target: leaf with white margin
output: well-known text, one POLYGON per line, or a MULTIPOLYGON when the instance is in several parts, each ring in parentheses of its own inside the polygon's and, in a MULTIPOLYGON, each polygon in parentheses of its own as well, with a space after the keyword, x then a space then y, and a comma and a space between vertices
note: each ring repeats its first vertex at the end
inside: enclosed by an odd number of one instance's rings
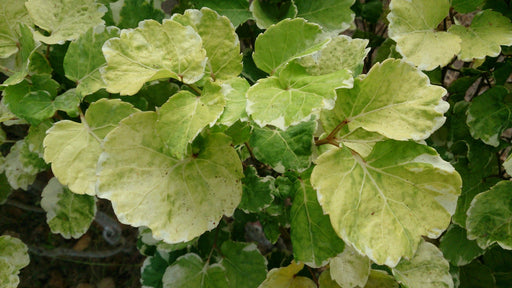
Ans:
POLYGON ((226 276, 226 272, 223 266, 219 264, 210 265, 204 262, 197 254, 189 253, 179 258, 170 266, 166 270, 162 278, 163 288, 187 288, 191 287, 198 288, 216 288, 229 287, 226 276))
POLYGON ((277 288, 275 287, 284 288, 317 288, 316 284, 309 278, 302 276, 295 276, 299 271, 303 269, 304 265, 303 263, 295 263, 294 260, 291 264, 285 267, 277 268, 272 269, 267 275, 265 281, 257 288, 277 288))
POLYGON ((368 281, 364 287, 365 288, 399 288, 400 286, 393 277, 384 271, 378 270, 371 270, 371 272, 369 276, 368 281))
POLYGON ((32 21, 26 9, 24 0, 12 0, 8 1, 0 1, 0 58, 6 58, 14 54, 20 50, 18 44, 20 35, 19 27, 19 23, 23 23, 29 27, 33 26, 32 21))
POLYGON ((106 62, 102 50, 103 43, 111 38, 119 36, 120 30, 115 27, 108 27, 100 26, 95 28, 91 28, 70 44, 66 53, 63 64, 66 77, 71 80, 77 83, 76 92, 83 97, 93 93, 100 89, 107 87, 101 76, 99 69, 104 66, 106 62))
POLYGON ((98 196, 111 200, 115 212, 121 222, 135 226, 148 226, 152 231, 155 239, 171 243, 188 241, 216 227, 223 214, 230 216, 238 205, 242 194, 242 186, 240 180, 243 176, 241 163, 235 150, 230 145, 229 137, 221 134, 212 134, 203 141, 204 145, 198 153, 180 161, 170 156, 164 142, 155 132, 157 117, 156 112, 139 112, 123 120, 117 128, 110 132, 104 143, 105 152, 101 156, 99 167, 99 189, 98 196))
POLYGON ((96 212, 96 202, 94 196, 84 195, 78 195, 72 192, 66 187, 62 186, 54 176, 48 183, 42 192, 41 206, 46 212, 46 220, 53 234, 59 234, 66 239, 74 238, 77 239, 83 235, 87 231, 95 216, 96 212))
POLYGON ((164 19, 162 24, 152 20, 141 21, 138 28, 134 29, 122 30, 119 38, 113 38, 105 42, 102 49, 107 63, 106 67, 100 68, 101 75, 107 86, 107 91, 124 95, 132 95, 138 92, 146 82, 163 78, 174 78, 189 84, 199 81, 203 77, 207 58, 206 53, 202 46, 202 41, 200 36, 192 27, 184 26, 174 20, 164 19))
POLYGON ((487 248, 494 243, 498 243, 503 249, 512 250, 512 203, 510 200, 510 196, 512 189, 512 182, 508 181, 500 181, 488 191, 479 194, 472 200, 471 205, 467 212, 467 216, 466 225, 468 232, 467 236, 469 240, 476 240, 478 245, 483 249, 487 248))
POLYGON ((0 286, 7 288, 13 288, 17 287, 19 283, 19 279, 18 275, 20 270, 29 264, 30 260, 28 252, 28 248, 20 239, 16 238, 6 235, 2 235, 0 238, 0 286))
POLYGON ((295 183, 294 187, 295 193, 290 214, 290 222, 291 230, 290 235, 293 247, 293 253, 295 261, 301 261, 310 267, 317 268, 324 266, 329 262, 329 258, 334 257, 343 251, 344 243, 338 236, 333 229, 328 216, 324 214, 322 208, 318 202, 316 192, 311 186, 308 179, 298 179, 295 183))
POLYGON ((319 75, 331 73, 342 69, 346 69, 352 71, 354 75, 358 74, 362 71, 364 60, 371 48, 366 48, 370 40, 365 39, 353 39, 344 35, 340 35, 335 37, 322 49, 310 55, 297 59, 297 61, 301 66, 305 67, 307 72, 313 75, 319 75))
POLYGON ((343 252, 330 260, 330 272, 331 278, 337 282, 342 287, 350 288, 357 287, 364 287, 368 280, 371 269, 371 262, 369 258, 361 254, 349 245, 345 245, 343 252))
POLYGON ((503 165, 507 173, 507 174, 512 175, 512 153, 511 153, 504 162, 503 165))
POLYGON ((438 32, 434 30, 444 18, 448 16, 450 7, 450 0, 393 0, 390 5, 390 12, 387 17, 390 23, 388 33, 390 38, 396 42, 396 50, 403 56, 405 60, 415 65, 421 70, 432 70, 439 66, 444 66, 448 64, 454 56, 458 54, 461 48, 460 44, 461 40, 457 35, 445 32, 438 32))
POLYGON ((334 229, 343 240, 378 264, 383 264, 393 267, 398 263, 401 257, 409 258, 413 256, 423 235, 436 239, 447 227, 454 212, 461 185, 461 178, 449 163, 441 159, 435 150, 427 146, 410 141, 406 142, 387 140, 375 144, 372 153, 363 159, 356 153, 345 147, 332 149, 324 153, 316 160, 317 164, 313 170, 311 181, 318 194, 319 201, 324 210, 330 217, 334 229))
POLYGON ((355 78, 353 89, 339 89, 335 108, 330 113, 335 113, 337 119, 347 119, 350 131, 360 127, 368 131, 376 132, 392 139, 401 140, 422 140, 428 138, 432 133, 443 125, 446 119, 443 115, 449 108, 449 104, 443 98, 447 92, 443 87, 430 85, 428 77, 416 68, 399 60, 389 59, 379 64, 374 65, 365 77, 355 78))
POLYGON ((457 266, 462 266, 466 265, 470 263, 477 257, 481 256, 485 251, 477 245, 476 241, 467 239, 467 233, 466 229, 459 226, 455 224, 452 224, 440 239, 440 243, 439 247, 443 253, 445 258, 450 261, 451 264, 457 266))
POLYGON ((276 24, 287 18, 295 18, 297 14, 297 7, 295 6, 293 1, 285 1, 277 3, 279 1, 252 1, 249 8, 253 18, 260 29, 268 29, 271 25, 276 24))
POLYGON ((302 17, 309 21, 320 24, 325 30, 336 34, 345 30, 348 29, 354 20, 355 13, 350 9, 356 0, 326 0, 322 1, 300 0, 293 0, 298 10, 297 17, 302 17))
POLYGON ((463 61, 471 61, 474 59, 483 59, 487 56, 494 57, 498 56, 501 52, 501 45, 506 46, 512 45, 512 24, 509 18, 505 17, 501 13, 490 10, 485 10, 477 13, 474 17, 469 27, 465 27, 462 25, 454 25, 450 27, 449 32, 460 37, 462 41, 461 44, 461 49, 458 58, 463 61))
POLYGON ((224 257, 220 263, 226 269, 226 275, 229 285, 230 288, 255 288, 264 281, 267 273, 267 260, 259 251, 257 247, 254 243, 244 243, 227 241, 222 244, 221 249, 222 255, 224 257))
POLYGON ((203 46, 206 51, 207 59, 207 63, 205 73, 211 77, 214 81, 219 80, 226 80, 238 76, 242 71, 242 55, 240 52, 240 43, 237 35, 235 29, 227 17, 221 16, 214 11, 208 8, 203 8, 200 10, 190 9, 186 10, 184 14, 173 14, 171 19, 185 26, 189 26, 193 27, 202 39, 203 46))
POLYGON ((33 19, 35 24, 42 29, 47 31, 50 35, 46 36, 37 31, 34 34, 35 39, 47 44, 61 44, 68 40, 72 40, 76 39, 90 28, 103 24, 102 16, 108 11, 102 4, 97 3, 93 0, 28 0, 25 5, 31 18, 33 19))
POLYGON ((255 42, 255 51, 253 55, 254 62, 258 68, 270 74, 274 74, 279 68, 287 64, 294 59, 309 55, 323 48, 328 43, 330 39, 324 37, 320 26, 309 22, 301 18, 291 20, 287 19, 282 21, 277 24, 270 26, 264 33, 259 35, 255 42))
POLYGON ((253 166, 249 166, 244 169, 244 178, 242 179, 243 187, 243 193, 241 201, 238 208, 247 213, 256 213, 261 211, 266 208, 271 204, 274 199, 274 193, 276 189, 274 183, 274 178, 270 176, 263 177, 259 177, 256 170, 253 166))
POLYGON ((208 7, 216 11, 221 15, 228 17, 233 24, 234 27, 236 27, 243 23, 252 18, 252 14, 249 9, 249 0, 217 0, 213 1, 209 0, 192 0, 191 2, 197 7, 208 7))
POLYGON ((222 82, 221 84, 221 92, 224 96, 226 103, 224 111, 218 121, 218 123, 228 126, 232 126, 237 120, 245 121, 249 118, 246 113, 246 93, 250 86, 246 79, 238 77, 236 78, 232 78, 222 82))
POLYGON ((512 105, 504 101, 509 92, 504 86, 495 86, 473 99, 466 113, 467 117, 466 122, 472 137, 476 139, 480 139, 485 143, 494 147, 498 147, 500 143, 500 139, 502 132, 512 124, 512 105))
POLYGON ((317 76, 313 76, 307 73, 305 68, 296 63, 292 62, 285 67, 279 74, 280 75, 261 79, 247 91, 247 106, 246 111, 261 128, 269 124, 284 130, 293 125, 310 120, 312 115, 317 113, 323 109, 332 109, 335 103, 336 95, 335 89, 340 88, 348 88, 352 87, 353 79, 351 73, 347 70, 340 70, 333 73, 317 76))
POLYGON ((53 127, 49 129, 43 143, 44 147, 44 158, 46 162, 51 163, 52 171, 55 176, 63 185, 67 185, 72 192, 79 194, 96 195, 95 187, 97 179, 96 170, 99 157, 103 150, 101 147, 103 139, 122 119, 137 111, 131 104, 122 101, 118 99, 102 99, 90 105, 83 118, 81 123, 74 122, 69 120, 63 120, 55 123, 53 127))
POLYGON ((316 130, 317 125, 316 121, 308 121, 289 127, 285 132, 279 129, 275 129, 254 127, 249 142, 255 157, 260 161, 271 166, 276 172, 283 173, 287 170, 293 170, 302 171, 308 168, 311 164, 314 142, 313 136, 316 130))
POLYGON ((197 96, 187 91, 183 90, 173 95, 158 111, 158 118, 156 126, 156 132, 164 142, 172 156, 181 159, 187 156, 187 148, 189 143, 192 143, 195 138, 205 127, 214 125, 221 115, 223 111, 225 103, 224 97, 221 91, 221 87, 211 82, 207 82, 202 92, 202 96, 197 96))
POLYGON ((8 180, 10 186, 14 189, 20 189, 27 190, 29 185, 33 183, 38 173, 47 169, 47 165, 43 162, 45 161, 39 157, 38 153, 30 152, 28 143, 24 140, 19 140, 11 148, 10 153, 5 158, 4 169, 5 167, 5 174, 8 180))
POLYGON ((434 245, 423 240, 419 245, 415 255, 409 260, 403 259, 396 267, 392 268, 393 274, 398 281, 406 287, 439 288, 453 288, 454 286, 453 280, 449 270, 450 270, 450 266, 448 262, 443 256, 442 252, 434 245))

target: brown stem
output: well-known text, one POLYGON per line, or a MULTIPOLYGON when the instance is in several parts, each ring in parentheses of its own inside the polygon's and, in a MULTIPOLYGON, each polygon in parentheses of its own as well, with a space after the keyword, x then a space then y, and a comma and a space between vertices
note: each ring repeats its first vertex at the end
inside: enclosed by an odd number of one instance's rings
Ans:
POLYGON ((252 149, 249 144, 248 142, 244 142, 245 145, 252 159, 257 160, 254 154, 253 153, 252 149))
POLYGON ((183 83, 191 89, 196 93, 199 95, 201 95, 201 90, 198 89, 198 88, 191 84, 183 83))
POLYGON ((307 268, 312 277, 314 282, 318 285, 318 280, 314 272, 311 268, 312 267, 310 267, 306 265, 307 268))
POLYGON ((349 119, 345 119, 334 128, 326 138, 315 141, 315 145, 318 146, 326 144, 331 144, 337 146, 338 146, 335 140, 336 135, 345 125, 349 123, 349 119))

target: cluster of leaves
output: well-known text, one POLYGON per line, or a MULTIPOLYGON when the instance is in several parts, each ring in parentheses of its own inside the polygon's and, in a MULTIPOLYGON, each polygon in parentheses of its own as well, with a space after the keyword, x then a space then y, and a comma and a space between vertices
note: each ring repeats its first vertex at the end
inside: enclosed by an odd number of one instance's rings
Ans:
MULTIPOLYGON (((120 222, 139 228, 138 249, 146 256, 140 282, 146 287, 509 287, 512 241, 511 226, 512 156, 507 158, 511 140, 506 131, 512 126, 510 96, 512 30, 510 1, 404 0, 381 1, 327 0, 183 1, 167 15, 160 9, 160 1, 131 0, 117 1, 15 0, 0 3, 0 64, 4 77, 0 107, 0 142, 4 156, 0 156, 0 204, 6 201, 13 189, 27 190, 39 173, 50 169, 54 176, 43 189, 41 203, 52 231, 66 238, 77 238, 87 231, 96 214, 96 198, 109 199, 120 222), (29 127, 26 135, 14 137, 8 127, 29 127)), ((29 262, 4 252, 16 248, 17 253, 26 255, 26 249, 17 239, 0 238, 0 260, 10 264, 0 265, 0 283, 13 288, 18 282, 17 272, 29 262)))

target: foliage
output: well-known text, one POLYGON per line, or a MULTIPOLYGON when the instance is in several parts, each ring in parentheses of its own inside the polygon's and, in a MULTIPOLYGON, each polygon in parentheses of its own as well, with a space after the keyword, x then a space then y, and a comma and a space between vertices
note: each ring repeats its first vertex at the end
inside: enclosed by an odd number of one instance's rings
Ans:
MULTIPOLYGON (((47 180, 40 202, 52 232, 76 239, 86 232, 95 216, 97 198, 109 200, 120 222, 139 228, 138 250, 147 257, 141 269, 142 287, 250 287, 512 287, 511 227, 512 159, 511 146, 512 4, 505 0, 452 1, 448 0, 325 0, 183 1, 166 13, 152 0, 125 0, 121 2, 86 0, 16 0, 0 2, 0 66, 2 74, 0 113, 0 203, 5 203, 13 189, 29 190, 36 177, 47 180), (25 134, 14 136, 12 128, 21 128, 25 134)), ((28 264, 27 249, 19 239, 0 236, 0 286, 16 287, 18 271, 28 264)))

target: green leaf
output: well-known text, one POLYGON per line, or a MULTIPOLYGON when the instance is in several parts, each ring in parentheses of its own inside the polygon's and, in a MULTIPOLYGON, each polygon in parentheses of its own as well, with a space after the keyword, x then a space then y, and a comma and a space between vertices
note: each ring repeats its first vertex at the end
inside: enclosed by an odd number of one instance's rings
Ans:
POLYGON ((142 0, 123 0, 124 3, 120 12, 120 19, 118 27, 123 29, 126 28, 136 28, 139 22, 144 20, 151 19, 161 22, 165 18, 165 13, 160 9, 156 9, 152 1, 142 0))
POLYGON ((157 253, 152 256, 145 259, 142 265, 141 270, 141 283, 143 288, 163 288, 162 278, 164 274, 166 269, 169 265, 169 253, 157 253))
POLYGON ((8 288, 13 288, 18 287, 19 281, 18 275, 20 270, 29 264, 30 260, 28 253, 28 248, 22 241, 17 238, 12 237, 7 235, 2 235, 0 238, 0 283, 3 287, 8 288))
MULTIPOLYGON (((366 47, 370 41, 363 39, 353 39, 344 35, 335 37, 322 49, 310 55, 300 58, 297 60, 300 65, 306 68, 307 72, 313 75, 319 75, 331 73, 344 69, 351 70, 355 76, 362 71, 363 65, 363 61, 371 49, 366 47)), ((311 2, 315 4, 319 2, 311 2)))
POLYGON ((329 41, 329 39, 322 38, 322 32, 319 26, 305 21, 304 19, 299 18, 291 20, 289 19, 281 21, 277 24, 270 27, 262 34, 257 37, 255 44, 255 51, 253 55, 254 61, 258 68, 270 74, 274 74, 279 68, 285 65, 294 59, 309 55, 323 48, 329 41))
POLYGON ((242 181, 243 185, 243 193, 239 208, 248 213, 255 213, 259 212, 270 205, 274 199, 274 196, 272 192, 276 189, 274 185, 274 178, 270 176, 263 177, 259 177, 256 169, 252 166, 248 166, 244 171, 244 177, 242 181))
POLYGON ((226 105, 222 114, 217 123, 230 126, 239 120, 246 121, 248 117, 245 111, 246 109, 246 93, 250 86, 248 82, 243 78, 236 77, 238 78, 232 78, 222 83, 221 86, 222 87, 221 91, 226 101, 226 105))
POLYGON ((97 179, 96 171, 98 159, 103 150, 101 146, 103 139, 117 124, 122 119, 137 111, 130 103, 123 102, 118 99, 102 99, 90 105, 81 123, 65 120, 57 122, 48 132, 44 142, 44 158, 47 162, 52 164, 52 172, 63 185, 67 185, 72 192, 79 194, 96 195, 95 187, 97 179), (75 172, 80 170, 80 174, 75 172))
POLYGON ((419 246, 414 256, 409 260, 403 259, 392 271, 396 279, 406 287, 414 287, 435 288, 440 287, 453 288, 454 284, 451 275, 449 271, 450 267, 448 261, 444 259, 441 251, 434 245, 426 241, 422 241, 419 246))
POLYGON ((462 266, 470 263, 474 259, 484 253, 484 250, 477 245, 476 241, 472 241, 467 239, 467 231, 463 228, 457 225, 452 224, 441 238, 439 247, 443 253, 445 258, 450 261, 451 264, 458 266, 462 266))
POLYGON ((354 12, 350 9, 356 0, 327 0, 321 1, 299 0, 295 0, 294 2, 298 9, 297 17, 302 17, 309 21, 319 24, 327 31, 337 34, 349 28, 354 20, 354 12))
POLYGON ((336 115, 327 117, 347 120, 351 131, 361 126, 366 130, 379 133, 389 138, 400 140, 405 140, 409 139, 418 140, 426 139, 445 122, 444 114, 449 108, 449 104, 442 99, 446 94, 446 90, 442 87, 430 85, 428 77, 417 69, 399 60, 389 59, 380 64, 374 65, 367 75, 356 79, 352 89, 337 89, 338 95, 335 108, 326 114, 332 113, 336 115))
POLYGON ((41 202, 41 206, 46 212, 47 222, 52 232, 58 234, 67 239, 73 238, 77 239, 83 235, 89 228, 96 214, 96 202, 94 196, 84 195, 78 195, 72 192, 67 188, 61 185, 55 177, 48 182, 47 186, 43 189, 41 202))
POLYGON ((32 82, 31 84, 26 80, 24 80, 20 83, 12 86, 8 86, 4 91, 5 104, 15 115, 26 120, 31 124, 36 125, 44 120, 52 117, 57 110, 55 106, 54 102, 59 86, 58 82, 52 79, 50 75, 33 75, 31 78, 32 82))
POLYGON ((20 189, 27 190, 29 185, 33 183, 36 178, 36 174, 47 169, 43 159, 40 158, 38 154, 30 151, 29 146, 23 139, 15 143, 11 148, 10 153, 5 158, 5 162, 4 166, 5 170, 5 174, 8 180, 10 186, 14 189, 20 189))
POLYGON ((216 11, 221 15, 228 17, 232 23, 235 28, 246 21, 252 18, 252 14, 249 8, 249 0, 214 0, 216 1, 208 0, 192 0, 191 2, 198 8, 204 7, 208 7, 216 11))
POLYGON ((185 288, 189 287, 206 288, 216 288, 229 287, 226 277, 226 271, 221 265, 217 264, 209 265, 204 263, 200 257, 196 254, 190 253, 181 257, 172 265, 168 267, 162 279, 163 285, 164 288, 185 288))
POLYGON ((460 44, 461 40, 458 36, 450 33, 435 31, 440 22, 449 14, 450 4, 450 0, 434 0, 430 1, 418 0, 393 0, 390 5, 390 12, 387 17, 390 23, 388 33, 390 38, 397 43, 396 50, 403 56, 405 60, 415 65, 421 70, 432 70, 439 66, 443 67, 449 63, 456 54, 458 54, 461 48, 460 44))
POLYGON ((512 175, 512 153, 511 153, 504 162, 503 165, 505 169, 507 174, 512 175))
POLYGON ((213 126, 222 113, 224 108, 225 102, 223 95, 221 92, 221 87, 215 84, 207 83, 200 98, 187 91, 182 90, 171 97, 158 111, 158 118, 156 126, 157 132, 164 142, 171 155, 177 158, 183 159, 187 154, 187 147, 206 126, 213 126))
POLYGON ((295 276, 304 266, 304 264, 299 262, 299 263, 292 262, 291 264, 285 267, 277 268, 272 269, 267 275, 265 281, 257 288, 277 288, 275 287, 284 288, 317 288, 316 284, 310 279, 303 276, 295 276))
POLYGON ((131 30, 123 30, 119 38, 113 38, 105 42, 102 49, 107 63, 106 67, 100 68, 101 74, 107 85, 107 90, 112 93, 119 93, 123 95, 132 95, 138 92, 144 83, 153 80, 172 77, 186 83, 194 83, 203 77, 206 61, 206 52, 202 47, 202 41, 200 35, 191 27, 182 25, 175 21, 165 19, 162 24, 152 20, 141 21, 138 28, 131 30))
POLYGON ((468 217, 466 221, 466 225, 468 232, 468 239, 472 240, 476 239, 479 246, 484 249, 497 242, 504 249, 512 250, 512 236, 511 232, 512 220, 512 203, 509 196, 512 188, 512 182, 506 181, 501 181, 488 191, 482 193, 476 196, 471 203, 471 205, 467 212, 468 217))
POLYGON ((257 247, 254 243, 242 243, 227 241, 222 244, 221 249, 222 255, 224 257, 220 263, 225 269, 226 275, 229 285, 230 288, 257 288, 259 284, 263 282, 267 273, 267 261, 265 257, 261 255, 257 247))
POLYGON ((371 154, 363 159, 359 155, 344 147, 330 150, 320 156, 311 176, 311 181, 319 196, 319 201, 325 211, 329 216, 335 230, 345 242, 349 242, 357 250, 366 255, 378 264, 384 264, 394 267, 402 257, 412 258, 423 235, 436 239, 447 227, 454 212, 457 197, 460 192, 461 181, 460 177, 450 164, 441 159, 432 148, 413 142, 403 142, 388 140, 376 143, 371 154))
POLYGON ((252 13, 252 15, 256 22, 257 26, 261 29, 268 29, 271 25, 280 23, 282 19, 283 20, 287 18, 295 18, 297 14, 297 7, 295 6, 293 1, 283 1, 279 3, 274 3, 267 1, 256 0, 251 2, 249 9, 252 13))
POLYGON ((38 125, 31 125, 28 131, 28 135, 23 139, 27 144, 28 150, 33 153, 37 153, 40 158, 43 158, 44 151, 43 142, 46 135, 46 131, 53 126, 53 121, 47 120, 42 122, 38 125))
MULTIPOLYGON (((0 4, 0 25, 0 58, 6 58, 18 52, 19 50, 18 43, 23 35, 19 29, 24 26, 33 27, 32 20, 29 16, 25 6, 25 1, 19 0, 15 0, 11 1, 2 1, 0 4), (20 22, 26 25, 19 25, 20 22)), ((21 46, 22 50, 25 47, 21 46)))
POLYGON ((499 55, 501 51, 500 45, 508 46, 512 45, 512 24, 509 19, 498 12, 496 12, 489 10, 479 12, 475 15, 469 27, 465 27, 462 25, 454 25, 450 27, 449 32, 460 37, 461 41, 461 49, 458 58, 463 61, 471 61, 474 59, 483 59, 487 56, 495 57, 499 55))
POLYGON ((3 169, 4 164, 4 160, 5 161, 3 157, 0 157, 0 171, 2 171, 0 174, 0 205, 5 203, 11 194, 13 190, 12 189, 5 174, 4 172, 3 174, 4 167, 3 169))
POLYGON ((313 138, 317 125, 315 121, 308 121, 289 127, 285 132, 277 128, 275 129, 254 127, 249 142, 255 157, 260 161, 271 166, 275 170, 280 173, 283 173, 287 170, 295 170, 302 171, 308 168, 311 164, 314 143, 313 138))
POLYGON ((340 70, 336 72, 328 74, 316 76, 312 76, 306 72, 305 68, 295 63, 290 63, 279 75, 261 79, 247 91, 247 112, 258 125, 262 127, 268 124, 273 125, 283 130, 293 125, 310 120, 313 114, 317 114, 322 109, 332 109, 336 95, 335 89, 340 88, 347 88, 352 86, 352 77, 350 72, 346 70, 340 70))
POLYGON ((118 36, 120 32, 118 28, 114 27, 108 27, 100 26, 100 28, 90 29, 70 44, 64 58, 64 69, 66 77, 77 83, 77 93, 83 97, 93 93, 102 88, 107 86, 102 79, 99 69, 104 66, 106 62, 101 49, 105 41, 111 38, 118 36))
POLYGON ((60 110, 65 112, 71 117, 78 117, 80 112, 79 111, 79 106, 81 101, 81 97, 77 93, 76 89, 73 88, 66 91, 62 94, 56 97, 53 103, 56 110, 60 110))
POLYGON ((33 19, 35 24, 42 29, 46 31, 51 35, 47 36, 37 31, 33 34, 36 40, 49 44, 61 44, 66 41, 76 39, 90 28, 103 24, 105 22, 101 19, 107 10, 103 5, 97 3, 93 0, 79 0, 75 1, 59 0, 44 0, 28 0, 25 5, 31 18, 33 19))
POLYGON ((482 6, 486 0, 452 0, 452 6, 454 10, 460 13, 468 13, 472 12, 476 10, 482 6))
POLYGON ((319 288, 340 288, 342 287, 338 285, 338 283, 331 278, 330 270, 329 268, 325 270, 324 270, 318 279, 318 284, 319 288))
POLYGON ((486 266, 477 261, 473 261, 471 264, 464 266, 460 268, 460 287, 483 288, 495 287, 496 282, 491 270, 486 266))
POLYGON ((503 100, 508 94, 508 90, 501 86, 495 86, 473 99, 467 111, 467 118, 466 122, 472 135, 475 139, 480 139, 485 143, 495 147, 499 146, 501 134, 506 128, 510 127, 512 118, 511 106, 503 100))
POLYGON ((368 281, 364 287, 365 288, 399 288, 399 285, 400 286, 392 276, 385 272, 380 270, 371 270, 370 277, 369 275, 368 281))
POLYGON ((316 193, 307 179, 300 179, 295 182, 295 193, 291 210, 291 239, 293 247, 293 253, 295 261, 300 261, 311 267, 316 268, 326 265, 331 257, 333 257, 343 251, 344 243, 338 236, 333 229, 328 216, 324 214, 322 208, 318 202, 316 193))
POLYGON ((171 19, 185 26, 192 26, 202 39, 203 47, 206 51, 207 59, 207 64, 205 73, 210 76, 213 80, 226 80, 239 75, 242 70, 242 55, 240 52, 240 42, 233 26, 227 17, 220 16, 214 11, 208 8, 203 8, 200 10, 186 10, 183 16, 175 13, 171 19))
POLYGON ((169 155, 163 141, 155 133, 157 117, 155 112, 136 113, 122 121, 108 136, 104 144, 105 152, 100 160, 99 177, 99 197, 110 199, 120 221, 135 226, 148 226, 153 232, 154 239, 162 239, 169 243, 188 241, 215 227, 223 214, 230 216, 238 205, 242 194, 241 179, 243 175, 240 161, 235 151, 229 144, 229 137, 219 134, 213 134, 206 138, 199 152, 180 161, 169 155), (149 208, 153 213, 147 213, 149 208))
POLYGON ((369 258, 361 254, 349 245, 345 245, 343 252, 330 260, 330 277, 334 280, 342 287, 352 288, 355 287, 365 287, 371 272, 371 262, 369 258))

